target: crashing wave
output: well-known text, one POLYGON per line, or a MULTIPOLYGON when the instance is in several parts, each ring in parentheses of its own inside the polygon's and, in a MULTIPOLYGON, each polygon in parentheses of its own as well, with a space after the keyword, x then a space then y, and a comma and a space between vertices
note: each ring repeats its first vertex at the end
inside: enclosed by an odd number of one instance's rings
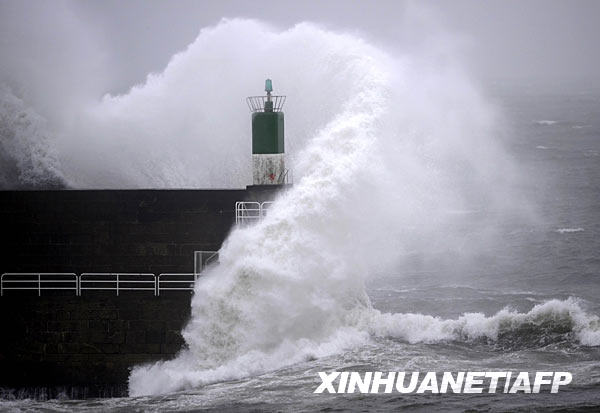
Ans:
POLYGON ((8 189, 61 188, 65 186, 65 181, 56 154, 52 149, 49 142, 46 121, 21 99, 14 95, 6 85, 0 85, 0 189, 8 189))
POLYGON ((552 300, 536 305, 528 313, 520 313, 507 308, 488 318, 482 313, 467 313, 455 320, 446 320, 436 317, 419 314, 376 314, 370 319, 369 326, 371 333, 377 336, 393 337, 412 343, 431 343, 443 341, 470 341, 483 340, 517 348, 542 346, 557 341, 572 341, 588 346, 600 346, 600 317, 586 313, 575 299, 571 298, 565 300, 552 300))
MULTIPOLYGON (((490 318, 480 315, 465 315, 456 321, 415 314, 382 314, 372 308, 364 286, 366 275, 385 267, 407 251, 429 251, 464 244, 464 237, 450 226, 461 215, 447 212, 473 210, 470 201, 484 199, 492 206, 507 207, 505 200, 515 198, 496 176, 510 177, 510 166, 493 135, 493 112, 461 72, 452 68, 427 70, 427 61, 397 59, 351 35, 339 35, 304 23, 279 34, 254 21, 226 21, 202 33, 184 54, 178 55, 169 66, 186 73, 187 63, 215 52, 210 45, 241 35, 249 42, 268 29, 270 36, 260 36, 253 62, 275 55, 284 63, 291 49, 301 73, 317 73, 334 97, 327 113, 309 107, 297 116, 317 116, 320 120, 313 129, 303 129, 304 144, 294 167, 301 179, 275 202, 266 218, 254 226, 234 229, 220 250, 220 264, 201 278, 194 291, 191 320, 182 333, 188 347, 173 360, 134 367, 129 380, 130 395, 160 394, 214 382, 258 374, 302 361, 333 354, 366 343, 374 336, 393 336, 410 342, 480 338, 499 339, 516 324, 537 323, 545 309, 535 309, 523 316, 506 310, 490 318)), ((173 79, 169 70, 131 93, 142 96, 165 89, 173 79)), ((575 321, 573 330, 582 341, 594 342, 593 329, 586 330, 575 321)), ((487 229, 480 217, 473 217, 471 224, 487 229)), ((119 105, 134 98, 125 95, 114 102, 119 105)), ((296 75, 294 68, 288 66, 287 77, 296 75)))

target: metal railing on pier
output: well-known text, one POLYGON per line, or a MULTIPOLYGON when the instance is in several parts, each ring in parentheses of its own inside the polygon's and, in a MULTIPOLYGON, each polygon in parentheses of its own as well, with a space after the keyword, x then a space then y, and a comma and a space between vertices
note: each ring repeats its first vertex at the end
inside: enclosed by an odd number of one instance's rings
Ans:
POLYGON ((194 275, 197 277, 207 268, 212 265, 218 264, 219 260, 219 251, 194 251, 194 275))
POLYGON ((82 273, 78 275, 74 273, 19 273, 15 272, 3 273, 0 277, 0 296, 4 296, 8 290, 18 290, 22 291, 35 290, 40 297, 43 291, 58 290, 73 291, 76 296, 81 296, 83 291, 114 291, 117 296, 123 291, 151 291, 153 295, 160 296, 161 292, 172 291, 188 291, 193 292, 197 279, 207 267, 218 264, 218 251, 194 251, 194 273, 82 273))
POLYGON ((235 212, 236 224, 242 225, 245 224, 250 224, 259 221, 265 217, 270 207, 274 203, 271 201, 266 201, 261 203, 257 202, 247 201, 238 201, 235 205, 235 212))
POLYGON ((195 273, 161 273, 157 278, 156 291, 156 295, 160 296, 161 291, 193 291, 195 286, 196 278, 195 273))
POLYGON ((79 278, 75 273, 3 273, 0 278, 0 296, 4 295, 5 290, 37 290, 39 297, 43 290, 73 290, 78 296, 79 278))
POLYGON ((82 273, 79 277, 79 293, 80 297, 83 290, 91 290, 116 291, 117 297, 121 291, 153 291, 156 296, 156 275, 151 273, 82 273))

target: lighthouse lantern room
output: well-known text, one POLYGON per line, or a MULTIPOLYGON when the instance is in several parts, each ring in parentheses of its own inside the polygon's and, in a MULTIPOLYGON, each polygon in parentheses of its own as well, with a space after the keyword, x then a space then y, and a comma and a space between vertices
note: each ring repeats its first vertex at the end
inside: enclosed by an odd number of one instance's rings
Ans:
POLYGON ((281 111, 287 97, 272 95, 273 88, 271 79, 266 79, 265 84, 266 96, 251 96, 246 99, 252 115, 252 150, 253 172, 253 185, 282 185, 288 182, 287 170, 285 168, 284 151, 284 113, 281 111))

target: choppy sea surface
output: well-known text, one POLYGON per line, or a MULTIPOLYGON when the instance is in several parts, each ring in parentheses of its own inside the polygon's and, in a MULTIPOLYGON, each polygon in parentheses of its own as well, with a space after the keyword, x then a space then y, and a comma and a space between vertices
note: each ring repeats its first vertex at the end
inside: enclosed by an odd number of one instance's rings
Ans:
MULTIPOLYGON (((500 242, 467 261, 457 260, 455 264, 441 251, 439 260, 423 259, 417 252, 394 272, 374 275, 366 288, 373 307, 383 312, 430 315, 445 320, 468 318, 468 313, 481 313, 490 318, 504 309, 527 315, 501 326, 495 339, 462 340, 461 335, 433 341, 381 336, 372 337, 368 343, 338 354, 303 361, 269 373, 237 380, 220 382, 159 396, 81 400, 7 400, 0 402, 0 411, 186 411, 193 410, 288 411, 340 411, 347 410, 382 411, 403 409, 411 411, 600 411, 600 348, 598 340, 600 305, 600 94, 578 89, 554 93, 535 90, 497 87, 492 97, 504 114, 510 131, 505 137, 509 152, 524 173, 521 188, 535 200, 536 219, 527 223, 511 221, 510 217, 498 216, 500 242), (567 371, 573 373, 573 382, 558 393, 508 395, 504 394, 314 394, 320 371, 493 371, 567 371)), ((473 217, 479 210, 456 211, 457 223, 468 235, 473 217)))

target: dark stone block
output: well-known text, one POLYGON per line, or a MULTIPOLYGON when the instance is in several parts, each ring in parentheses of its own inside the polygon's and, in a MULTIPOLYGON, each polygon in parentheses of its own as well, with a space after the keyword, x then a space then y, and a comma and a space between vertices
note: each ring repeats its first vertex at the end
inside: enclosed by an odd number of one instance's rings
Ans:
POLYGON ((62 335, 60 332, 54 331, 50 332, 46 331, 41 331, 36 334, 36 335, 39 340, 44 343, 57 343, 62 342, 62 335))
POLYGON ((80 354, 80 347, 79 343, 62 343, 58 345, 61 347, 63 353, 68 354, 80 354))
POLYGON ((92 343, 82 342, 84 343, 80 343, 80 351, 82 354, 91 353, 102 353, 102 351, 98 342, 92 343))
POLYGON ((67 319, 62 321, 51 321, 47 322, 47 331, 52 332, 57 332, 76 331, 80 327, 80 323, 76 321, 71 321, 67 319))
POLYGON ((165 343, 168 344, 183 345, 185 342, 179 330, 175 331, 174 330, 170 330, 165 332, 165 343))
POLYGON ((142 343, 126 343, 120 345, 120 354, 160 354, 160 344, 142 343))
POLYGON ((129 331, 126 333, 125 342, 127 344, 141 344, 145 343, 145 331, 141 330, 137 330, 139 331, 129 331))
POLYGON ((164 332, 161 328, 161 330, 152 329, 154 330, 147 330, 145 333, 145 341, 146 343, 155 344, 159 344, 164 342, 165 340, 164 336, 164 332))
MULTIPOLYGON (((103 354, 119 354, 120 352, 120 345, 124 342, 122 341, 118 342, 106 343, 102 343, 99 347, 102 351, 103 354)), ((107 361, 107 365, 112 364, 110 361, 107 361)))
POLYGON ((181 345, 173 343, 170 344, 164 343, 162 344, 161 345, 161 354, 168 355, 175 355, 181 351, 184 347, 184 345, 181 345))
POLYGON ((90 329, 89 341, 94 344, 99 343, 115 343, 117 344, 125 342, 125 336, 124 332, 120 331, 116 332, 110 332, 107 330, 98 330, 90 329))
POLYGON ((110 320, 109 322, 109 326, 108 330, 111 332, 120 331, 124 331, 127 327, 127 321, 122 319, 118 319, 116 320, 110 320))
MULTIPOLYGON (((89 271, 147 272, 153 266, 169 272, 192 272, 192 257, 177 256, 177 251, 182 244, 208 245, 217 250, 233 224, 235 202, 247 198, 246 190, 141 190, 123 191, 103 190, 99 191, 0 191, 0 220, 3 226, 3 233, 9 235, 11 242, 6 244, 12 251, 0 265, 0 272, 54 271, 79 273, 89 271), (166 261, 151 261, 155 257, 171 257, 166 261), (149 258, 146 262, 140 257, 149 258)), ((191 253, 189 247, 181 252, 187 254, 191 253)))
POLYGON ((109 321, 100 319, 100 317, 96 318, 98 313, 97 311, 91 311, 90 314, 90 318, 91 318, 88 322, 88 328, 96 332, 108 332, 109 328, 109 321))

